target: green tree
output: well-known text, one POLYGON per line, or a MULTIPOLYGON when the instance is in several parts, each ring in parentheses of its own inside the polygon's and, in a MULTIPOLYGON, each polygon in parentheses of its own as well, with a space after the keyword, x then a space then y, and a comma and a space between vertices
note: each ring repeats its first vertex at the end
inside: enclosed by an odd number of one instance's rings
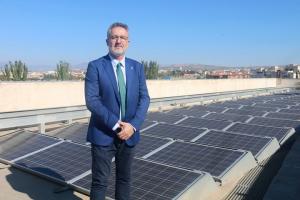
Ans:
POLYGON ((14 62, 9 61, 9 64, 6 64, 4 67, 4 71, 2 70, 3 75, 3 79, 9 81, 9 80, 18 81, 23 81, 27 80, 28 70, 27 66, 23 62, 19 60, 14 62))
POLYGON ((148 73, 148 62, 143 60, 141 62, 144 67, 144 71, 146 79, 148 79, 147 75, 148 73))
POLYGON ((158 77, 158 72, 159 66, 157 62, 153 61, 148 61, 150 62, 145 61, 141 61, 142 65, 143 63, 145 75, 146 79, 157 79, 158 77))
POLYGON ((61 61, 57 64, 56 75, 56 79, 59 80, 70 80, 71 78, 70 68, 71 68, 69 63, 67 62, 61 61))
POLYGON ((149 79, 157 79, 158 77, 158 71, 159 67, 158 63, 154 61, 150 61, 149 64, 149 79))

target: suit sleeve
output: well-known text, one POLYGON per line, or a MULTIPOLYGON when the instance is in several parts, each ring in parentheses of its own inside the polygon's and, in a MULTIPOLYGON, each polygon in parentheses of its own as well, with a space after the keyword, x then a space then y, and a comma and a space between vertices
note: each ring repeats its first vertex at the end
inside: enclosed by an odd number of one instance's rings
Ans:
POLYGON ((144 121, 147 113, 150 102, 150 98, 149 96, 145 78, 144 69, 143 65, 140 65, 139 76, 139 100, 138 105, 136 111, 135 117, 130 121, 130 123, 136 130, 140 130, 140 128, 144 121))
POLYGON ((85 80, 85 95, 86 105, 87 107, 92 113, 93 114, 97 116, 97 120, 100 120, 100 124, 101 123, 112 129, 118 121, 119 120, 117 116, 107 109, 107 107, 103 104, 101 96, 99 94, 100 87, 98 77, 99 72, 95 65, 91 62, 88 66, 86 75, 85 80))

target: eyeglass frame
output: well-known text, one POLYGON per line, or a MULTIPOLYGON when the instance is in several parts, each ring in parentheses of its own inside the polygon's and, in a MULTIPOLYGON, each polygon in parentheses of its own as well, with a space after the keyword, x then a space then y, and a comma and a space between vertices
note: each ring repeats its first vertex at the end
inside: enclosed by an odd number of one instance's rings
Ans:
POLYGON ((128 41, 129 38, 126 36, 121 36, 113 35, 109 37, 110 40, 114 40, 115 41, 119 39, 123 41, 128 41))

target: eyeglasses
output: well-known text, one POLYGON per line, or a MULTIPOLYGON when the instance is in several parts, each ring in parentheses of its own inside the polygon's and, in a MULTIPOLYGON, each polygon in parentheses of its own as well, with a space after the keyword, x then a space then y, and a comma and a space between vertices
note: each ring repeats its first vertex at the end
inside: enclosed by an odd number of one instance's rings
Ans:
POLYGON ((121 36, 114 35, 110 36, 111 41, 112 40, 116 40, 115 41, 119 39, 123 41, 127 41, 128 39, 128 37, 126 36, 121 36))

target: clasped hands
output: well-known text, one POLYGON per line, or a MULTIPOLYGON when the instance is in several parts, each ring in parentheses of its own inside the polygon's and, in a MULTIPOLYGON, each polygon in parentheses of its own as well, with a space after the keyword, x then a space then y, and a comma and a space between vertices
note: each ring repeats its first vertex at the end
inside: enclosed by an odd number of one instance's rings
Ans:
POLYGON ((128 139, 133 135, 134 131, 134 130, 133 126, 129 123, 124 122, 120 121, 118 122, 121 129, 121 130, 118 134, 119 139, 123 140, 127 140, 128 139))

